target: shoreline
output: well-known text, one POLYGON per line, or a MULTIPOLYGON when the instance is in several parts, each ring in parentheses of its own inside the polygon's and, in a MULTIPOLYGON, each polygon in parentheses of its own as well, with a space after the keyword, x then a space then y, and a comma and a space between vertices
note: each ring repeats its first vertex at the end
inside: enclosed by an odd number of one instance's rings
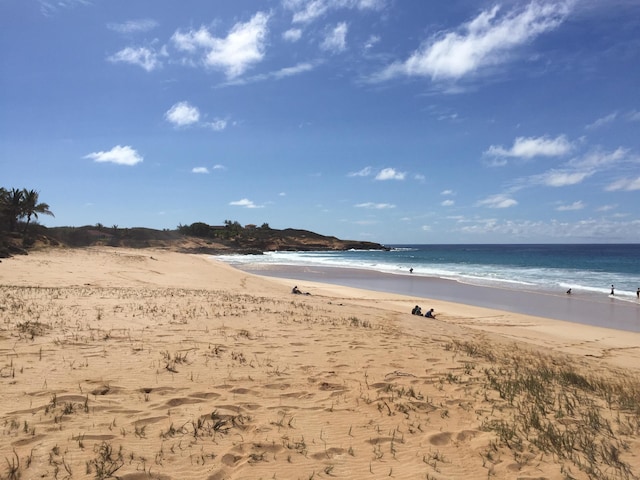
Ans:
MULTIPOLYGON (((593 295, 586 295, 528 291, 521 289, 510 289, 502 287, 474 285, 441 278, 416 275, 386 273, 363 269, 335 267, 277 265, 230 265, 234 268, 249 273, 274 278, 319 282, 390 293, 412 296, 431 301, 445 301, 527 315, 531 315, 579 324, 640 333, 640 303, 607 296, 600 299, 593 295)), ((424 309, 433 305, 421 305, 424 309)))

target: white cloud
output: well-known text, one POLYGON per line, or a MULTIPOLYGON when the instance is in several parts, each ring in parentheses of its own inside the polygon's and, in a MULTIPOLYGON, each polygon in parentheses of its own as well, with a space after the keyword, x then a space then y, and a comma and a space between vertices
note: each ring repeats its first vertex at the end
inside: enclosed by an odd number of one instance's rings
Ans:
POLYGON ((243 78, 234 79, 225 83, 224 86, 245 85, 261 81, 265 81, 270 79, 279 80, 304 73, 312 70, 317 66, 313 63, 306 62, 300 63, 291 67, 285 67, 276 71, 243 78))
POLYGON ((160 54, 150 48, 144 47, 135 48, 133 47, 127 47, 106 59, 114 63, 126 63, 142 67, 145 70, 149 72, 161 67, 160 54))
POLYGON ((600 118, 585 127, 586 129, 591 130, 599 128, 611 123, 617 118, 618 114, 617 112, 614 112, 610 114, 600 118))
POLYGON ((252 201, 246 198, 237 201, 233 201, 229 203, 229 205, 234 206, 238 206, 247 208, 251 209, 256 208, 261 208, 263 207, 257 205, 252 201))
POLYGON ((220 164, 217 164, 213 166, 214 171, 215 170, 226 170, 226 168, 225 166, 220 164))
POLYGON ((454 191, 449 189, 448 189, 441 191, 441 195, 454 195, 454 191))
POLYGON ((500 221, 493 219, 478 219, 470 221, 460 228, 460 232, 480 235, 492 234, 492 238, 502 238, 506 237, 519 238, 526 242, 550 240, 574 241, 578 239, 588 242, 603 241, 620 241, 620 239, 637 239, 637 232, 640 225, 640 221, 630 221, 626 222, 612 221, 608 219, 599 218, 582 220, 577 222, 571 222, 552 220, 546 222, 538 221, 500 221))
POLYGON ((605 188, 606 191, 635 191, 640 190, 640 176, 635 178, 629 178, 621 179, 617 181, 612 183, 605 188))
POLYGON ((192 173, 201 174, 208 174, 209 172, 208 168, 206 167, 195 167, 192 169, 192 173))
POLYGON ((598 150, 594 150, 586 154, 582 157, 569 161, 570 166, 577 168, 590 169, 596 168, 600 169, 610 167, 628 159, 629 154, 629 150, 622 148, 617 148, 616 150, 609 152, 598 150))
POLYGON ((609 205, 604 205, 600 207, 599 207, 595 210, 599 212, 604 212, 613 210, 617 208, 618 206, 615 204, 611 204, 609 205))
POLYGON ((477 206, 485 206, 489 208, 508 208, 514 206, 518 204, 518 202, 507 195, 503 194, 497 194, 488 197, 476 203, 477 206))
POLYGON ((293 28, 295 29, 290 29, 286 31, 282 34, 283 39, 284 39, 291 42, 296 42, 301 38, 302 34, 302 30, 301 29, 297 29, 293 28))
POLYGON ((343 52, 346 48, 346 37, 348 30, 348 26, 345 22, 341 22, 335 27, 326 35, 324 40, 320 46, 323 50, 335 53, 343 52))
POLYGON ((178 127, 182 127, 198 123, 200 119, 200 113, 198 108, 193 106, 186 101, 182 101, 173 105, 165 114, 165 118, 171 123, 178 127))
POLYGON ((615 150, 608 152, 597 149, 589 152, 581 156, 572 159, 564 165, 564 168, 553 169, 541 174, 529 177, 526 182, 530 185, 542 185, 552 187, 561 187, 575 185, 580 183, 599 172, 609 169, 626 162, 633 162, 637 160, 630 156, 629 151, 623 148, 619 148, 615 150))
POLYGON ((89 0, 57 0, 53 1, 47 0, 39 0, 41 13, 46 16, 50 16, 60 9, 67 8, 73 8, 77 6, 87 6, 92 4, 89 0))
POLYGON ((276 79, 280 79, 296 75, 310 71, 314 69, 315 65, 309 62, 303 62, 305 63, 300 63, 292 67, 285 67, 273 73, 271 76, 276 79))
POLYGON ((381 41, 381 37, 376 35, 371 35, 365 43, 364 46, 365 50, 368 50, 372 48, 378 43, 381 41))
POLYGON ((585 206, 583 202, 581 201, 576 201, 571 204, 565 205, 561 205, 556 208, 557 211, 574 211, 583 209, 585 206))
POLYGON ((363 177, 368 176, 372 174, 372 169, 369 165, 360 170, 360 171, 348 173, 349 178, 350 177, 363 177))
POLYGON ((441 202, 441 206, 447 207, 450 206, 452 206, 456 203, 452 200, 443 200, 445 201, 441 202))
POLYGON ((640 111, 637 111, 636 110, 629 112, 627 115, 627 120, 632 121, 640 121, 640 111))
POLYGON ((543 174, 533 177, 534 183, 536 183, 552 187, 562 187, 578 184, 595 173, 592 171, 578 171, 556 170, 552 170, 543 174))
POLYGON ((155 28, 159 25, 157 21, 150 19, 142 19, 138 20, 132 20, 121 23, 108 23, 107 28, 118 33, 123 34, 127 34, 143 32, 147 32, 155 28))
POLYGON ((391 209, 396 207, 395 205, 386 203, 379 203, 368 202, 364 203, 357 204, 354 206, 358 208, 377 209, 391 209))
POLYGON ((375 179, 384 181, 385 180, 404 180, 407 175, 403 172, 398 172, 392 168, 384 168, 376 175, 375 179))
POLYGON ((97 162, 109 162, 121 165, 133 166, 143 161, 143 158, 136 150, 129 146, 123 146, 117 145, 109 151, 94 152, 87 155, 83 158, 91 159, 97 162))
POLYGON ((216 119, 211 122, 207 122, 205 125, 213 130, 217 132, 225 130, 228 124, 227 120, 221 119, 216 119))
POLYGON ((458 31, 442 32, 424 43, 404 62, 392 64, 378 76, 377 80, 384 80, 400 75, 430 77, 434 80, 457 79, 473 74, 486 67, 504 63, 511 57, 516 49, 531 42, 538 36, 559 26, 569 12, 569 3, 565 1, 543 3, 534 1, 521 10, 513 10, 499 16, 499 6, 481 12, 478 16, 462 26, 458 31))
POLYGON ((528 159, 539 156, 553 157, 565 155, 571 151, 573 146, 563 134, 553 139, 546 137, 517 137, 514 142, 513 146, 509 149, 499 146, 492 145, 484 154, 491 156, 524 158, 528 159))
POLYGON ((206 67, 223 70, 228 78, 234 78, 241 75, 253 65, 264 59, 266 38, 268 31, 268 22, 270 17, 267 13, 258 12, 247 23, 238 23, 234 25, 227 36, 223 38, 214 37, 204 25, 198 30, 191 30, 185 33, 177 31, 172 36, 173 43, 179 50, 191 54, 202 53, 201 61, 206 67))
POLYGON ((288 9, 293 11, 292 23, 309 23, 323 16, 332 10, 343 9, 374 10, 381 10, 386 4, 386 0, 283 0, 283 6, 288 9))

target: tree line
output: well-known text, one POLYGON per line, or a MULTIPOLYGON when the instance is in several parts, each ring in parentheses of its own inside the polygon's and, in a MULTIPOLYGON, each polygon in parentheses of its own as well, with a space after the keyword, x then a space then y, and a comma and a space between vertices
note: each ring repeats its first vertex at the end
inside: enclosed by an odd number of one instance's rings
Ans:
POLYGON ((20 189, 16 188, 8 189, 0 186, 0 231, 17 232, 20 225, 22 228, 22 233, 26 233, 32 219, 38 219, 40 215, 47 215, 54 216, 48 204, 40 201, 38 191, 24 188, 20 189))
MULTIPOLYGON (((238 221, 224 220, 224 226, 214 226, 201 222, 196 222, 189 225, 178 225, 177 230, 184 235, 193 236, 203 238, 231 238, 236 237, 247 231, 247 228, 242 226, 238 221)), ((260 227, 249 231, 266 231, 271 230, 268 223, 263 223, 260 227)))

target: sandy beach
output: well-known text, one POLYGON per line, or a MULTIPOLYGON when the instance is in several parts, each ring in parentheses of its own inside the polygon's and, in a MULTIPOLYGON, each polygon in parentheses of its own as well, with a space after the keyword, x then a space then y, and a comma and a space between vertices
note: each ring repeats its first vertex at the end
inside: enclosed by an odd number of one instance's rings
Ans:
POLYGON ((476 479, 632 479, 640 477, 640 333, 579 324, 415 296, 386 293, 308 281, 296 283, 307 295, 291 295, 291 280, 265 277, 239 271, 208 257, 155 250, 100 248, 47 249, 0 262, 0 479, 62 478, 181 479, 317 479, 321 478, 476 479), (420 318, 409 313, 415 304, 436 309, 437 319, 420 318))

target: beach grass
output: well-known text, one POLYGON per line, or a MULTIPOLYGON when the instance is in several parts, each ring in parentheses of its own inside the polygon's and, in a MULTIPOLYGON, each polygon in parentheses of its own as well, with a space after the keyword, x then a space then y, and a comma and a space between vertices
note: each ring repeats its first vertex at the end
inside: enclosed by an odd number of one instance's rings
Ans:
MULTIPOLYGON (((0 285, 0 460, 0 479, 29 478, 215 479, 232 478, 464 478, 635 479, 640 475, 640 383, 637 370, 598 359, 599 347, 580 355, 540 346, 538 340, 525 342, 460 325, 469 317, 445 312, 436 320, 419 319, 398 308, 403 298, 378 296, 376 301, 353 297, 353 291, 294 298, 279 284, 188 258, 195 280, 163 281, 183 269, 182 258, 156 251, 152 268, 138 257, 124 264, 129 271, 127 285, 98 284, 111 276, 123 284, 122 268, 100 272, 79 286, 77 271, 55 287, 41 271, 42 281, 0 285), (220 276, 219 283, 204 289, 199 276, 220 276)), ((113 253, 92 251, 84 272, 113 253)))

